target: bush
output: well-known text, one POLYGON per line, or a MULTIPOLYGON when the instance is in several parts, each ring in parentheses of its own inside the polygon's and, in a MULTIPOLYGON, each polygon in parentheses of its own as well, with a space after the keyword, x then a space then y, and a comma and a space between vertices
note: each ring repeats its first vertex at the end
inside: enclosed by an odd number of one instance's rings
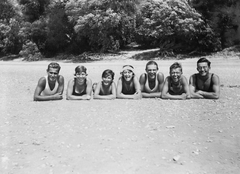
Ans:
POLYGON ((30 41, 27 41, 23 46, 23 48, 20 52, 19 54, 25 59, 23 60, 32 61, 36 61, 42 59, 43 56, 42 55, 39 50, 37 46, 34 42, 30 41))
POLYGON ((13 18, 9 20, 9 23, 0 20, 0 50, 4 55, 11 54, 18 54, 21 49, 22 45, 22 39, 20 35, 19 37, 19 33, 21 26, 21 24, 14 18, 13 18))
POLYGON ((209 44, 216 41, 206 39, 213 39, 214 34, 209 27, 208 28, 201 16, 195 9, 191 8, 186 0, 176 0, 158 1, 148 0, 141 8, 141 13, 138 19, 138 24, 136 33, 136 41, 141 44, 147 47, 159 47, 163 54, 168 54, 169 51, 170 55, 172 51, 177 52, 188 52, 197 49, 201 49, 203 50, 207 48, 213 50, 215 46, 215 44, 209 44))
POLYGON ((107 0, 103 1, 98 1, 88 1, 84 2, 80 1, 78 2, 74 2, 70 1, 66 6, 68 16, 70 21, 74 24, 74 28, 76 35, 77 40, 80 44, 82 42, 87 43, 88 50, 104 52, 108 51, 112 51, 114 52, 125 46, 127 44, 132 40, 134 28, 134 19, 132 13, 126 12, 126 7, 132 7, 134 10, 135 4, 131 1, 122 1, 118 0, 114 1, 107 0), (121 4, 122 6, 118 5, 121 4))

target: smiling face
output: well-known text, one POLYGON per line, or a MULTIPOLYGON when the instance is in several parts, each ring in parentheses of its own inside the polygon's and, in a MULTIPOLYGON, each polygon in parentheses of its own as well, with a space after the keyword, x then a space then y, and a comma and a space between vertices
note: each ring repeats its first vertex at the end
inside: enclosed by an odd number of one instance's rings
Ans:
POLYGON ((78 72, 76 72, 75 77, 78 83, 84 83, 87 76, 86 72, 80 71, 78 72))
POLYGON ((197 69, 199 73, 200 76, 207 76, 209 73, 210 67, 209 67, 207 62, 202 62, 197 64, 197 69))
POLYGON ((148 75, 149 79, 155 79, 156 78, 156 74, 158 70, 157 66, 153 64, 149 65, 148 65, 146 69, 146 71, 148 75))
POLYGON ((107 75, 109 76, 102 77, 103 84, 107 86, 111 84, 113 80, 111 75, 107 75))
POLYGON ((182 69, 180 68, 173 68, 175 69, 171 69, 170 74, 171 79, 175 82, 178 82, 180 80, 182 73, 182 69))
POLYGON ((56 68, 49 68, 47 71, 48 75, 48 79, 49 81, 54 82, 56 81, 59 74, 59 70, 56 68))
POLYGON ((131 70, 127 70, 127 69, 123 71, 122 74, 125 80, 129 82, 129 80, 130 82, 133 77, 133 72, 131 70))

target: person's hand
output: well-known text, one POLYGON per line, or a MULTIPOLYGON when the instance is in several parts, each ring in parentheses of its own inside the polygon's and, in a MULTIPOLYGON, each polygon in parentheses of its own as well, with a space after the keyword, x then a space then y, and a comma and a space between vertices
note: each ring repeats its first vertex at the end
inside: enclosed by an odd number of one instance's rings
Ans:
POLYGON ((90 95, 86 95, 86 97, 85 97, 88 101, 89 99, 90 101, 91 97, 90 95))
POLYGON ((191 99, 191 95, 186 95, 186 99, 191 99))
POLYGON ((200 90, 199 89, 196 93, 202 96, 203 96, 203 94, 204 92, 200 90))
POLYGON ((142 95, 138 92, 137 91, 134 95, 134 99, 141 99, 142 97, 142 95))
POLYGON ((182 93, 184 94, 181 94, 182 99, 185 100, 187 98, 187 94, 186 93, 182 93))
POLYGON ((54 93, 54 98, 55 100, 59 100, 63 99, 63 97, 61 93, 56 93, 55 95, 54 93))

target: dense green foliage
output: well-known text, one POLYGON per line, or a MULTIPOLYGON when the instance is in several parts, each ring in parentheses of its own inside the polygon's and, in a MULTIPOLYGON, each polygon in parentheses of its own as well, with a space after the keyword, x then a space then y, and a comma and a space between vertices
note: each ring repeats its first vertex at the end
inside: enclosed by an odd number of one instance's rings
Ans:
POLYGON ((160 55, 166 56, 181 52, 189 53, 194 51, 203 52, 209 52, 218 50, 224 47, 226 42, 224 35, 227 28, 236 26, 232 21, 234 15, 225 10, 238 1, 234 0, 215 0, 211 1, 203 0, 160 0, 156 1, 150 0, 59 0, 52 1, 48 0, 14 0, 16 1, 0 0, 0 55, 19 54, 29 60, 37 60, 43 57, 50 57, 60 53, 69 54, 79 54, 90 51, 95 52, 116 52, 125 47, 130 43, 135 42, 146 48, 160 48, 160 55))

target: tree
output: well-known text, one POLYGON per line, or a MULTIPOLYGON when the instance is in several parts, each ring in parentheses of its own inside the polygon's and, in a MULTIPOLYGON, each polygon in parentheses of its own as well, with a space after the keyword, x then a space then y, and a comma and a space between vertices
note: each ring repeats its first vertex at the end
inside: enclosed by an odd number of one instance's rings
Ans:
POLYGON ((50 3, 50 0, 18 0, 20 5, 22 5, 23 6, 22 11, 26 20, 26 21, 30 22, 34 22, 34 21, 39 19, 45 13, 46 9, 50 3))
POLYGON ((0 0, 0 52, 2 55, 11 54, 16 54, 20 51, 22 43, 22 39, 19 35, 19 32, 21 27, 20 16, 16 13, 15 8, 13 5, 6 0, 2 0, 1 2, 0 0))
POLYGON ((212 1, 204 0, 191 0, 190 3, 194 8, 202 14, 205 20, 210 26, 214 31, 214 32, 219 39, 220 39, 222 48, 224 48, 228 46, 229 45, 226 43, 226 39, 225 34, 229 29, 237 30, 239 24, 233 22, 235 21, 233 20, 236 16, 234 13, 233 9, 238 2, 238 0, 210 0, 212 1))
POLYGON ((213 44, 210 48, 205 47, 214 40, 205 40, 206 36, 213 34, 213 33, 209 27, 202 18, 202 16, 184 0, 175 0, 157 1, 149 0, 142 5, 140 17, 138 18, 137 35, 137 42, 145 46, 150 47, 158 47, 162 50, 180 52, 182 51, 187 52, 192 51, 196 49, 200 49, 206 51, 206 49, 211 50, 215 49, 213 44))
POLYGON ((66 10, 70 21, 71 21, 74 26, 75 32, 79 43, 87 43, 87 47, 94 51, 99 51, 103 52, 108 51, 117 51, 121 47, 123 47, 132 40, 133 36, 134 26, 134 17, 136 9, 135 0, 105 0, 101 1, 95 0, 90 1, 69 1, 66 6, 66 10))

